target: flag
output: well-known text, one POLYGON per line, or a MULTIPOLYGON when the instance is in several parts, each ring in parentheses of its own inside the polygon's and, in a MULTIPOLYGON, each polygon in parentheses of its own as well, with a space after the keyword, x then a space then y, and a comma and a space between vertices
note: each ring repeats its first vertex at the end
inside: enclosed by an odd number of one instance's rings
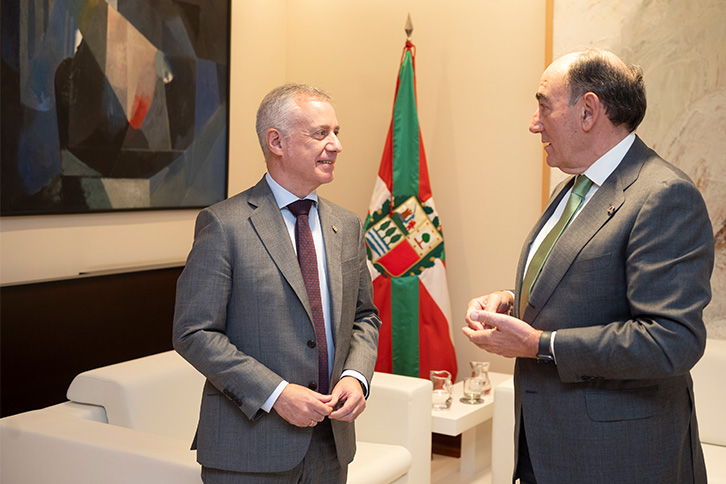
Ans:
POLYGON ((451 312, 446 276, 443 235, 432 195, 417 111, 415 68, 415 46, 408 40, 403 51, 395 95, 393 114, 365 224, 365 236, 369 268, 373 280, 374 300, 383 322, 379 338, 378 358, 375 369, 379 371, 429 379, 431 370, 448 370, 456 379, 457 367, 451 328, 451 312))

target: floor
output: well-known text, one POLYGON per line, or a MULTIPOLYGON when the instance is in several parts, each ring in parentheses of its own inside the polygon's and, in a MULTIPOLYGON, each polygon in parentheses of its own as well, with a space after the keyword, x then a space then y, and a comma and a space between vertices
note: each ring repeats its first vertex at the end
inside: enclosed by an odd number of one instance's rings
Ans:
POLYGON ((483 471, 472 477, 462 477, 459 471, 460 465, 460 459, 441 455, 433 454, 431 466, 431 484, 491 484, 491 474, 489 470, 483 471))

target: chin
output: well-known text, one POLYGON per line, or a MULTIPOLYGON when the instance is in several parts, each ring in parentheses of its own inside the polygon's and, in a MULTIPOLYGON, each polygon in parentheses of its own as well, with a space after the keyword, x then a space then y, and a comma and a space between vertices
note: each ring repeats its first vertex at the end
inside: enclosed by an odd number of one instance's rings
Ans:
POLYGON ((318 180, 321 185, 331 183, 334 179, 334 175, 335 174, 331 173, 319 177, 318 180))

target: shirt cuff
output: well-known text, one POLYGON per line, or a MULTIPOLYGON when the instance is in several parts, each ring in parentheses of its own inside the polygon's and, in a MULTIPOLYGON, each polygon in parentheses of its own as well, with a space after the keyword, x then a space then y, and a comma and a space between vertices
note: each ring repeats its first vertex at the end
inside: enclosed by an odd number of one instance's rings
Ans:
POLYGON ((341 375, 341 378, 349 376, 356 378, 361 384, 363 388, 364 392, 364 396, 367 400, 369 394, 369 390, 368 383, 366 379, 360 372, 353 370, 344 370, 341 375))
POLYGON ((278 398, 284 389, 288 385, 288 381, 282 381, 268 398, 265 402, 261 408, 266 412, 269 413, 278 398))
POLYGON ((554 343, 557 331, 552 331, 551 336, 549 347, 550 351, 551 356, 552 355, 554 363, 556 364, 557 363, 556 356, 554 348, 554 343))

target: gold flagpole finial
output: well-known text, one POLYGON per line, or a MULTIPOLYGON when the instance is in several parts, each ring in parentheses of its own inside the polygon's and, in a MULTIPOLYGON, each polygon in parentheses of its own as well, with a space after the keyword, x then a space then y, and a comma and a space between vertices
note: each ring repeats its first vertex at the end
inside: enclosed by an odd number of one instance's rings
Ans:
POLYGON ((405 27, 405 31, 407 36, 407 41, 411 41, 411 36, 413 29, 413 25, 411 19, 410 13, 409 12, 407 19, 405 27))

